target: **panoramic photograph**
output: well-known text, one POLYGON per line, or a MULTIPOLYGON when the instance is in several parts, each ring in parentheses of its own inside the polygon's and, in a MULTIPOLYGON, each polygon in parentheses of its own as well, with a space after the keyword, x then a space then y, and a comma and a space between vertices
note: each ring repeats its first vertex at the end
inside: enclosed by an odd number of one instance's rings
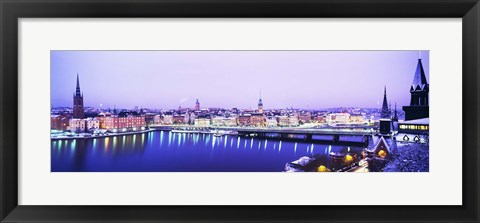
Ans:
POLYGON ((50 108, 51 172, 359 172, 429 172, 429 51, 174 51, 77 51, 51 50, 50 55, 50 108))

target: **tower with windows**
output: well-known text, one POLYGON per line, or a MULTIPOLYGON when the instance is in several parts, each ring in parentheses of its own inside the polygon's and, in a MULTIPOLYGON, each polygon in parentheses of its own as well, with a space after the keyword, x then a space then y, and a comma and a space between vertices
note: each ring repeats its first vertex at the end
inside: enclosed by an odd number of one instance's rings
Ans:
POLYGON ((195 107, 195 111, 200 111, 200 104, 198 99, 196 99, 195 107))
POLYGON ((263 113, 263 104, 261 96, 261 92, 260 90, 260 95, 258 103, 258 111, 259 113, 263 113))
POLYGON ((428 118, 429 116, 429 104, 428 100, 429 92, 429 85, 427 82, 426 76, 423 67, 421 58, 418 61, 414 77, 413 82, 410 88, 411 98, 409 106, 403 106, 403 110, 405 111, 405 121, 417 119, 428 118))

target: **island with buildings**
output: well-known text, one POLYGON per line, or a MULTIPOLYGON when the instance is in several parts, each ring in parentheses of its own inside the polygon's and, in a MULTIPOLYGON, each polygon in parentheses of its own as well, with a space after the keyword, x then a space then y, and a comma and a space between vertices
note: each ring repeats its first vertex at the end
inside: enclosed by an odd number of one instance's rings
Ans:
POLYGON ((111 108, 85 107, 83 94, 80 85, 80 77, 77 73, 72 107, 51 107, 51 143, 108 138, 112 138, 157 132, 182 135, 198 140, 197 135, 204 137, 212 137, 213 142, 222 140, 227 148, 229 143, 234 147, 240 148, 258 141, 259 150, 273 145, 273 150, 282 149, 282 143, 292 143, 296 151, 299 144, 306 145, 306 154, 292 159, 279 168, 287 172, 370 172, 387 171, 396 172, 429 171, 429 87, 421 59, 418 60, 410 89, 404 91, 411 96, 410 104, 403 105, 391 104, 388 99, 388 86, 376 86, 383 91, 382 103, 380 108, 343 107, 319 109, 291 108, 270 108, 265 105, 260 92, 256 108, 242 108, 202 107, 200 98, 191 106, 166 109, 136 106, 132 108, 111 108), (316 152, 321 145, 327 145, 320 153, 316 152), (360 148, 355 152, 351 151, 351 147, 360 148), (332 145, 339 147, 335 151, 331 149, 332 145))

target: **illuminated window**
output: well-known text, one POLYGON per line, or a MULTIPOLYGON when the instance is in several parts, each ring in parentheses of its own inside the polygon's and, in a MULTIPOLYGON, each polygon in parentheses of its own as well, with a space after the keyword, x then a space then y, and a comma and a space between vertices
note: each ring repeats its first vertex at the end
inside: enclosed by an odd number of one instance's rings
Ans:
POLYGON ((378 156, 382 158, 384 158, 388 155, 387 154, 385 150, 381 150, 378 152, 378 156))
POLYGON ((329 170, 323 165, 322 165, 318 167, 317 171, 320 172, 326 172, 329 170))

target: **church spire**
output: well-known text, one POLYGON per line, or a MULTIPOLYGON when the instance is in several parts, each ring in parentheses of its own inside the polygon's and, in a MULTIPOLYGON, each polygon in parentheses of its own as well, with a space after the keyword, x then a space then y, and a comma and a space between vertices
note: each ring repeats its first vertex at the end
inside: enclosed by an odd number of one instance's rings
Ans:
POLYGON ((84 118, 84 110, 83 95, 80 90, 79 77, 79 76, 77 72, 76 90, 73 97, 73 118, 82 119, 84 118))
POLYGON ((428 100, 429 94, 429 85, 423 68, 422 59, 418 58, 417 66, 416 67, 413 81, 410 90, 411 98, 409 106, 404 106, 403 109, 405 112, 405 121, 424 118, 429 118, 429 104, 428 100))
POLYGON ((398 121, 398 117, 397 108, 396 101, 395 104, 394 114, 392 118, 393 119, 391 120, 398 121))
POLYGON ((263 104, 261 96, 261 90, 260 88, 259 95, 258 108, 258 112, 261 113, 263 113, 263 104))
POLYGON ((424 70, 422 62, 422 59, 419 58, 418 61, 415 73, 414 78, 411 89, 411 91, 415 91, 424 90, 428 85, 424 70))
POLYGON ((77 72, 76 88, 76 94, 74 94, 78 97, 82 96, 81 95, 80 86, 79 80, 79 76, 77 72))
POLYGON ((258 102, 259 106, 262 105, 263 105, 261 94, 261 90, 260 88, 259 95, 259 104, 258 102))
POLYGON ((390 114, 390 111, 388 105, 386 89, 386 87, 385 85, 384 91, 384 95, 382 107, 381 116, 383 118, 389 118, 390 114))

